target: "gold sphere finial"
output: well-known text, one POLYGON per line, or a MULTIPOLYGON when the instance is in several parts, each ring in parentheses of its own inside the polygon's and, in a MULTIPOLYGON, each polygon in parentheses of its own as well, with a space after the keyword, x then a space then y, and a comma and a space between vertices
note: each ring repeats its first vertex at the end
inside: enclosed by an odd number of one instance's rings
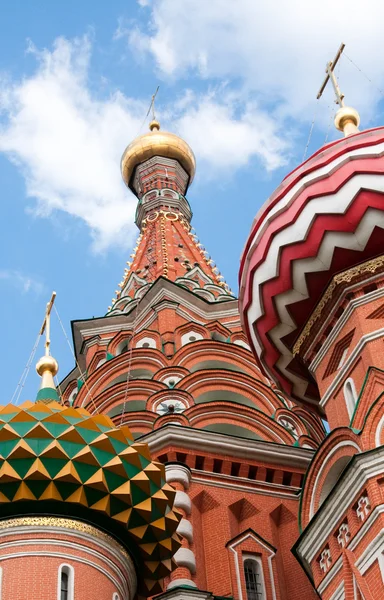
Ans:
POLYGON ((39 359, 36 365, 36 370, 38 374, 42 377, 45 372, 50 372, 54 377, 58 373, 59 367, 58 363, 51 355, 46 355, 39 359))
POLYGON ((150 131, 159 131, 160 129, 160 122, 155 119, 154 119, 150 122, 149 127, 150 131))
POLYGON ((157 156, 173 159, 177 160, 188 174, 190 184, 194 177, 196 166, 194 154, 188 144, 180 137, 172 133, 160 129, 160 123, 154 118, 149 125, 150 131, 136 138, 129 144, 124 153, 121 160, 121 170, 123 179, 126 185, 132 189, 132 178, 136 167, 147 160, 157 156))
POLYGON ((346 137, 354 134, 359 132, 358 127, 360 123, 360 117, 358 112, 354 108, 347 106, 342 106, 336 113, 334 121, 335 127, 339 130, 343 132, 346 137))

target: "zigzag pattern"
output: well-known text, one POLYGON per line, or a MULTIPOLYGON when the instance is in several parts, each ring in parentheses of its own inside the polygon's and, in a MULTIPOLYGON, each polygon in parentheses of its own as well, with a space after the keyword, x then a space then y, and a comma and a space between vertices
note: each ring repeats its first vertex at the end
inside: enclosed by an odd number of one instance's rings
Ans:
POLYGON ((383 227, 384 218, 383 203, 384 181, 384 129, 380 128, 341 140, 322 149, 287 178, 257 216, 242 259, 240 300, 248 336, 271 377, 280 382, 284 389, 300 400, 313 403, 314 399, 307 394, 307 381, 298 374, 303 370, 292 355, 290 344, 284 339, 288 334, 293 341, 305 323, 321 292, 321 284, 315 294, 307 288, 307 274, 318 273, 326 283, 335 272, 332 262, 336 248, 345 249, 345 264, 338 262, 337 268, 350 268, 348 250, 361 251, 361 261, 373 258, 369 253, 380 251, 369 244, 375 226, 383 227))

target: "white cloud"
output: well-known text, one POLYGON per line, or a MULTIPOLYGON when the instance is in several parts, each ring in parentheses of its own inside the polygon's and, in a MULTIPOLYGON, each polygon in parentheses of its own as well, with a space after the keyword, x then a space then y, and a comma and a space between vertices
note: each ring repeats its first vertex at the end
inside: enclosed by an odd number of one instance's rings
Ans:
MULTIPOLYGON (((342 40, 346 43, 346 50, 379 87, 384 84, 384 65, 381 54, 384 13, 384 3, 380 0, 367 0, 363 3, 359 0, 323 0, 317 3, 303 0, 276 0, 272 2, 249 0, 182 0, 159 0, 151 5, 149 33, 135 29, 129 33, 130 45, 140 52, 152 54, 164 75, 183 78, 191 71, 203 78, 234 78, 266 102, 280 103, 278 117, 291 116, 305 120, 312 117, 316 94, 321 84, 326 63, 332 59, 342 40)), ((372 115, 374 106, 381 98, 380 93, 343 57, 341 65, 340 80, 347 102, 358 108, 367 121, 372 115)), ((328 90, 327 101, 332 97, 328 90)), ((322 111, 327 112, 326 104, 322 111)))
POLYGON ((4 151, 21 170, 25 178, 28 196, 37 199, 36 214, 47 216, 57 208, 85 221, 92 232, 95 246, 99 251, 113 243, 130 244, 135 229, 133 219, 136 202, 133 196, 124 186, 119 171, 120 158, 125 146, 136 134, 145 109, 139 102, 127 99, 118 91, 103 101, 91 94, 87 80, 91 47, 88 36, 71 42, 62 38, 57 39, 52 50, 39 52, 31 46, 29 50, 35 54, 37 61, 37 70, 33 75, 18 82, 3 81, 0 85, 0 109, 4 117, 0 132, 0 151, 4 151))
MULTIPOLYGON (((46 217, 58 209, 83 220, 90 227, 94 249, 100 251, 117 244, 129 246, 137 231, 133 221, 137 199, 124 187, 119 170, 120 158, 125 147, 138 133, 148 106, 137 99, 127 98, 119 90, 103 100, 96 96, 89 83, 91 44, 88 36, 70 41, 59 37, 51 50, 38 51, 31 43, 28 50, 36 57, 37 67, 34 73, 20 81, 0 80, 0 148, 17 166, 25 178, 27 195, 36 200, 32 210, 39 216, 46 217)), ((170 128, 186 138, 195 152, 198 160, 210 168, 199 170, 212 176, 231 165, 233 169, 246 165, 252 157, 260 160, 269 171, 285 163, 287 146, 276 130, 275 121, 253 103, 240 102, 234 93, 222 86, 208 93, 182 92, 168 111, 160 115, 165 126, 171 121, 170 128)), ((124 29, 121 24, 118 37, 124 29)))
POLYGON ((259 159, 269 172, 285 164, 288 148, 288 144, 281 135, 273 118, 254 104, 245 104, 239 113, 238 106, 231 94, 225 95, 218 101, 214 95, 208 95, 194 100, 188 105, 184 106, 184 112, 175 122, 178 133, 187 140, 200 160, 205 162, 213 171, 212 176, 219 170, 233 171, 248 164, 252 158, 259 159))
POLYGON ((45 290, 45 286, 41 281, 37 280, 31 276, 23 273, 17 270, 7 269, 0 269, 0 281, 4 281, 13 286, 23 293, 33 293, 39 295, 45 290))

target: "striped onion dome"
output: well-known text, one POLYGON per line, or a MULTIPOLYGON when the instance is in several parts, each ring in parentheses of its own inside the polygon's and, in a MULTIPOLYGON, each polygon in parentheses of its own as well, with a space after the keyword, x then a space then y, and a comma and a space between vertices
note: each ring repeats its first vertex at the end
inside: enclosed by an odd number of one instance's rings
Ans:
POLYGON ((289 175, 285 179, 257 214, 242 256, 240 272, 240 302, 243 324, 254 351, 259 357, 270 377, 279 382, 283 389, 302 402, 318 406, 318 393, 305 367, 293 351, 296 340, 327 285, 335 274, 381 254, 384 224, 384 127, 358 133, 329 144, 321 149, 289 175))

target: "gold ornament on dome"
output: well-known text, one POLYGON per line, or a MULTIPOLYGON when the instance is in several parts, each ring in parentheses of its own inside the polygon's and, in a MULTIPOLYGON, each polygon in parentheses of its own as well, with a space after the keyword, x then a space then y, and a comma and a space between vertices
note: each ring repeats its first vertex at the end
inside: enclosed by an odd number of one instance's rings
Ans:
POLYGON ((126 185, 129 186, 136 167, 140 164, 156 156, 177 160, 185 170, 189 176, 191 184, 193 180, 196 168, 196 162, 193 152, 187 143, 183 139, 172 133, 160 130, 160 125, 157 121, 153 120, 150 125, 150 132, 138 137, 130 143, 124 152, 121 161, 121 170, 123 179, 126 185))
POLYGON ((380 256, 378 257, 356 266, 334 276, 331 282, 317 305, 311 315, 295 344, 293 348, 293 354, 294 356, 299 353, 303 344, 310 334, 311 330, 314 325, 320 318, 325 307, 331 299, 336 288, 343 283, 349 283, 356 277, 365 273, 374 273, 379 269, 384 266, 384 256, 380 256))

